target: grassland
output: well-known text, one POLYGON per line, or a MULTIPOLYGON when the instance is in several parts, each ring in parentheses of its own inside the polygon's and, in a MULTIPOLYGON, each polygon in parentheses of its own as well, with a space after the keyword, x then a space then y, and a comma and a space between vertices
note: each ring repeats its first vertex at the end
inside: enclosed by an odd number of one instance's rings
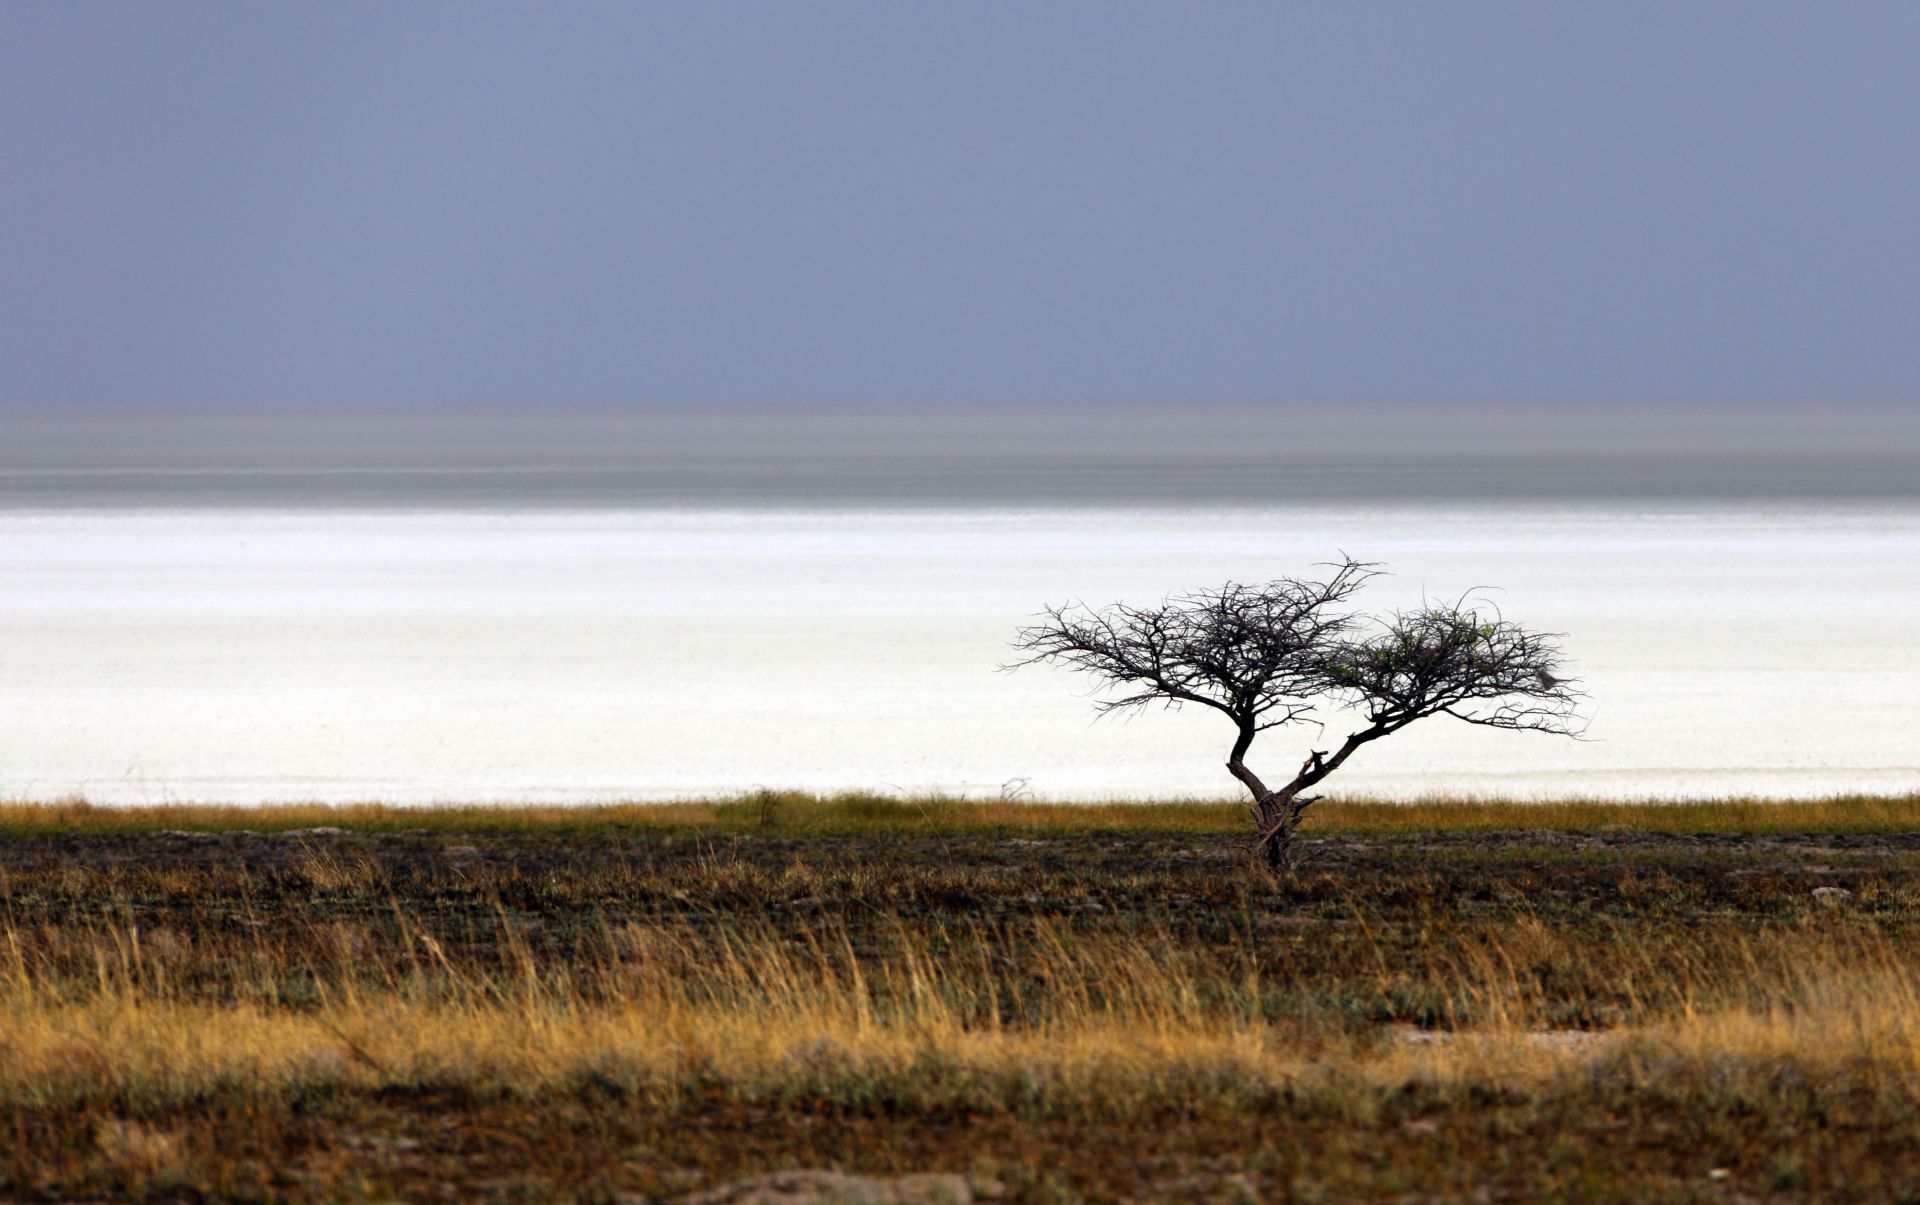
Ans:
POLYGON ((831 1168, 883 1178, 942 1172, 905 1190, 1008 1201, 1091 1199, 1920 1199, 1920 798, 1689 805, 1323 804, 1310 815, 1303 873, 1277 882, 1246 864, 1237 807, 1196 803, 1062 807, 764 794, 710 803, 602 808, 90 808, 83 804, 0 806, 0 1198, 669 1200, 784 1168, 831 1168))

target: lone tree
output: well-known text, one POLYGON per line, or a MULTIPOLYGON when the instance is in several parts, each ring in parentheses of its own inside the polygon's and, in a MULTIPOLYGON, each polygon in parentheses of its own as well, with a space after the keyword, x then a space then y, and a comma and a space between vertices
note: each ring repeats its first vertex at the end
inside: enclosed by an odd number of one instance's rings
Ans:
POLYGON ((1574 735, 1576 693, 1560 672, 1562 655, 1554 637, 1507 621, 1492 605, 1469 594, 1454 602, 1369 618, 1349 608, 1349 599, 1381 572, 1376 565, 1343 557, 1324 580, 1283 578, 1259 586, 1234 583, 1170 597, 1161 606, 1047 607, 1039 622, 1019 629, 1014 647, 1028 655, 1013 667, 1055 661, 1090 673, 1117 691, 1096 705, 1103 711, 1196 704, 1224 713, 1238 729, 1225 767, 1251 792, 1258 853, 1273 871, 1291 870, 1294 833, 1304 812, 1321 797, 1307 794, 1363 746, 1439 713, 1485 727, 1574 735), (1291 724, 1314 724, 1326 731, 1315 710, 1326 702, 1365 719, 1332 751, 1312 750, 1295 775, 1278 789, 1270 787, 1244 763, 1258 733, 1291 724))

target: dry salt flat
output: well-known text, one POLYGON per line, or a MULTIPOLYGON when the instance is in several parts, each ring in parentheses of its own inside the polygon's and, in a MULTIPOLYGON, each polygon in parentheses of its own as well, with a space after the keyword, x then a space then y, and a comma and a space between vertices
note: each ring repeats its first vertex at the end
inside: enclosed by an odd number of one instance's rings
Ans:
MULTIPOLYGON (((1001 671, 1012 629, 1045 601, 1148 601, 1183 587, 1301 572, 1342 550, 1389 566, 1372 600, 1385 607, 1482 587, 1513 618, 1560 632, 1591 702, 1587 742, 1481 731, 1437 719, 1368 750, 1341 777, 1346 793, 1636 796, 1805 795, 1920 788, 1920 508, 1909 504, 1514 504, 1000 509, 843 508, 303 511, 260 509, 0 510, 0 796, 130 802, 181 800, 593 800, 674 797, 768 786, 996 795, 1006 786, 1057 799, 1229 795, 1218 717, 1189 713, 1094 721, 1084 683, 1059 670, 1001 671)), ((1317 735, 1308 730, 1264 736, 1255 761, 1292 765, 1317 735)))

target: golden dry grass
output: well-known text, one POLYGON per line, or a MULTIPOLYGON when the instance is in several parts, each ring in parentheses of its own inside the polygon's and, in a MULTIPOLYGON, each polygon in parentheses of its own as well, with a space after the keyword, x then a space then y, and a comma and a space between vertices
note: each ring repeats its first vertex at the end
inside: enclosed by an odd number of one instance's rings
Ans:
MULTIPOLYGON (((408 958, 377 976, 356 969, 363 930, 308 931, 296 945, 261 938, 251 952, 252 975, 224 1000, 182 985, 192 951, 127 930, 96 930, 38 962, 14 927, 0 934, 0 1104, 108 1098, 162 1103, 223 1091, 273 1098, 324 1086, 368 1091, 385 1084, 541 1091, 600 1076, 643 1098, 670 1104, 703 1087, 763 1101, 804 1096, 974 1110, 1126 1116, 1153 1110, 1256 1111, 1284 1098, 1317 1094, 1363 1112, 1416 1081, 1434 1092, 1539 1092, 1602 1068, 1637 1082, 1687 1083, 1707 1068, 1724 1085, 1793 1068, 1800 1077, 1868 1077, 1874 1088, 1920 1104, 1920 957, 1871 928, 1811 924, 1755 936, 1715 926, 1689 947, 1638 942, 1625 932, 1603 947, 1525 919, 1453 946, 1439 964, 1445 1002, 1436 1028, 1358 1027, 1310 1013, 1274 1015, 1267 1005, 1286 986, 1263 983, 1254 950, 1197 958, 1132 939, 1076 932, 1043 918, 1012 928, 895 928, 882 947, 859 954, 845 931, 798 937, 750 924, 696 939, 677 927, 629 923, 601 934, 592 960, 544 965, 501 920, 502 960, 485 971, 453 960, 429 932, 403 924, 408 958), (1535 972, 1581 957, 1603 958, 1630 994, 1622 1025, 1596 1030, 1554 1030, 1551 982, 1535 972)), ((112 1140, 132 1151, 141 1145, 131 1130, 112 1140)))
MULTIPOLYGON (((1134 801, 1064 803, 810 794, 788 791, 678 802, 585 805, 189 804, 106 806, 81 800, 0 802, 0 835, 132 834, 172 830, 269 832, 337 826, 363 832, 529 833, 574 836, 608 833, 699 831, 801 836, 865 836, 892 833, 1015 833, 1064 836, 1104 832, 1232 834, 1246 830, 1247 811, 1238 802, 1134 801)), ((1506 831, 1622 830, 1670 833, 1876 833, 1920 830, 1920 794, 1899 796, 1845 795, 1809 800, 1734 798, 1702 801, 1648 800, 1492 800, 1427 796, 1400 802, 1331 798, 1309 812, 1306 832, 1370 834, 1506 831)))
MULTIPOLYGON (((1210 1198, 1245 1179, 1257 1196, 1674 1199, 1717 1192, 1881 1198, 1920 1188, 1920 842, 1898 831, 1863 838, 1844 824, 1889 824, 1906 804, 1718 805, 1709 826, 1763 805, 1841 828, 1699 839, 1682 827, 1491 834, 1441 827, 1418 808, 1357 811, 1368 824, 1404 814, 1413 825, 1327 839, 1299 878, 1281 883, 1250 872, 1232 831, 1193 828, 1231 809, 1087 809, 945 804, 952 828, 929 835, 870 805, 774 799, 688 806, 672 821, 651 810, 447 812, 467 827, 421 824, 405 809, 280 809, 225 830, 226 813, 172 809, 115 830, 120 814, 75 807, 75 828, 0 840, 0 1136, 0 1196, 650 1198, 781 1166, 963 1172, 984 1159, 1008 1199, 1210 1198), (269 824, 349 831, 264 836, 269 824), (1112 826, 1157 814, 1160 828, 1112 826)), ((1616 815, 1566 807, 1558 822, 1616 815)))

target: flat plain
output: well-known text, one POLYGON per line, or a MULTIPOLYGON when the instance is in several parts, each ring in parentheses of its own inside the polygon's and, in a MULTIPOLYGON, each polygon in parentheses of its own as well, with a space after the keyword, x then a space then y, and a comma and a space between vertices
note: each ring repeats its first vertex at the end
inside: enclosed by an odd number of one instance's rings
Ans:
POLYGON ((1242 809, 1224 804, 1045 805, 763 794, 712 803, 595 808, 181 807, 0 806, 0 1195, 24 1199, 1139 1200, 1901 1199, 1920 1189, 1920 797, 1694 804, 1322 804, 1308 815, 1303 869, 1269 878, 1246 857, 1242 809), (776 1198, 764 1175, 830 1169, 776 1198))

